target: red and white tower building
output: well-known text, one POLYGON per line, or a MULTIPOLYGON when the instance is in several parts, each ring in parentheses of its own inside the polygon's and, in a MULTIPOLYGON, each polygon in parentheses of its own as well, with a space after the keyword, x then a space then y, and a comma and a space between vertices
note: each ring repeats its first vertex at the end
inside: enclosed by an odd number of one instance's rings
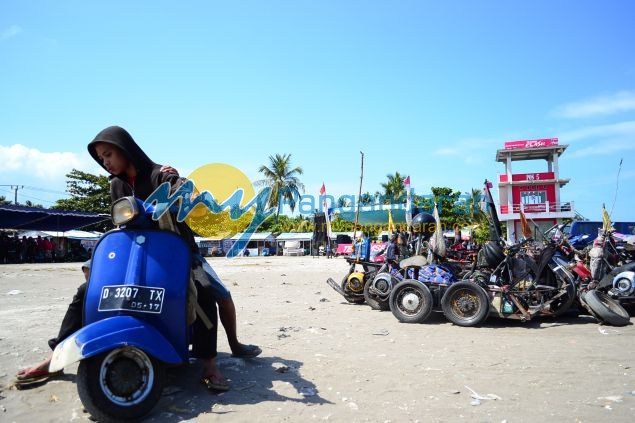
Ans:
POLYGON ((520 211, 522 210, 526 217, 536 223, 542 232, 565 219, 573 219, 575 214, 573 201, 562 201, 560 190, 571 179, 562 179, 559 175, 558 159, 569 145, 559 145, 557 137, 544 139, 515 141, 505 142, 503 149, 497 150, 496 161, 505 164, 505 173, 499 176, 499 220, 506 223, 507 240, 513 241, 522 237, 522 230, 520 226, 520 211), (547 165, 545 169, 530 173, 513 173, 513 161, 545 160, 547 165))

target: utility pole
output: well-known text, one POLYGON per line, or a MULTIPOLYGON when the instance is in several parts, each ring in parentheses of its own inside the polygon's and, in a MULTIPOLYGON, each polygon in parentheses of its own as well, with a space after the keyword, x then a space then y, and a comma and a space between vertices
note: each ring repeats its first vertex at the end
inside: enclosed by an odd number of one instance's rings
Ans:
POLYGON ((15 187, 13 186, 11 186, 12 190, 13 188, 15 192, 14 197, 14 204, 17 205, 18 205, 17 197, 17 193, 18 189, 23 189, 24 187, 25 186, 20 186, 16 185, 15 187))
POLYGON ((25 187, 22 185, 0 185, 0 186, 4 186, 9 187, 13 190, 14 190, 14 204, 17 205, 18 205, 17 196, 17 192, 19 189, 23 189, 25 187))

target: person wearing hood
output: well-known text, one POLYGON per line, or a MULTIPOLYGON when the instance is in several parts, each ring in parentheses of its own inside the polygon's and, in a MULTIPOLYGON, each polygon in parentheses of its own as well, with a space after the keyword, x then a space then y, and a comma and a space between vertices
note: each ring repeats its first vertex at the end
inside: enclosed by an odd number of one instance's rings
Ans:
MULTIPOLYGON (((110 192, 112 201, 131 195, 146 200, 163 182, 169 182, 172 187, 180 186, 185 180, 175 174, 161 172, 161 166, 153 162, 137 144, 132 137, 125 129, 118 126, 111 126, 101 131, 88 145, 88 150, 91 155, 110 175, 110 192)), ((214 302, 218 304, 218 314, 224 327, 233 356, 243 358, 253 358, 260 354, 261 350, 258 346, 242 344, 238 341, 235 306, 230 292, 213 269, 201 255, 192 231, 185 222, 177 222, 176 226, 182 238, 190 245, 194 257, 202 266, 208 277, 209 281, 197 281, 199 303, 206 312, 214 312, 212 317, 216 319, 216 310, 214 302)), ((216 325, 211 329, 207 329, 198 318, 194 323, 193 346, 195 355, 202 359, 204 367, 204 381, 208 387, 225 390, 228 384, 215 365, 216 349, 216 325)))
MULTIPOLYGON (((84 275, 85 282, 79 285, 77 291, 67 309, 59 329, 57 337, 48 340, 49 347, 54 350, 58 344, 81 328, 83 321, 83 309, 85 294, 91 266, 91 261, 90 259, 82 264, 81 268, 84 275)), ((49 372, 49 366, 51 362, 52 356, 49 356, 38 364, 19 370, 13 383, 17 386, 27 386, 36 383, 41 383, 62 372, 52 373, 49 372)), ((161 173, 178 175, 178 172, 171 166, 165 165, 158 168, 161 173)))

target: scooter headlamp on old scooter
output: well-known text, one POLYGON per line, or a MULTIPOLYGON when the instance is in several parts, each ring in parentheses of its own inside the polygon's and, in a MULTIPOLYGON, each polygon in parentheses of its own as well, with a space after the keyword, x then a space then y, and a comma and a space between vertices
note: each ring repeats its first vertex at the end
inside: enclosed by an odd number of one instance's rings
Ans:
POLYGON ((140 209, 139 205, 137 201, 134 197, 123 197, 113 203, 111 211, 112 219, 114 225, 117 226, 125 225, 135 219, 140 213, 140 209))
MULTIPOLYGON (((157 204, 144 202, 136 197, 128 196, 120 199, 114 202, 111 209, 111 213, 113 224, 118 227, 125 226, 129 228, 133 227, 138 228, 159 228, 158 221, 153 216, 158 206, 157 204)), ((175 202, 166 210, 172 215, 177 215, 180 206, 175 202)))

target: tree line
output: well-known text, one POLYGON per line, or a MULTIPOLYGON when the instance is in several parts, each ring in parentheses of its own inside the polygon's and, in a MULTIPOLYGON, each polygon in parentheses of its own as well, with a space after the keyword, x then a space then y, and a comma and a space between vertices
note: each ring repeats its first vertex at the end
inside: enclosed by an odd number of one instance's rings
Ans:
MULTIPOLYGON (((292 217, 280 213, 282 204, 288 204, 293 213, 306 188, 299 178, 303 173, 302 167, 291 165, 292 154, 276 154, 269 157, 269 164, 260 166, 258 172, 264 176, 253 183, 256 188, 271 187, 273 192, 281 195, 271 195, 267 206, 276 208, 277 213, 262 223, 258 230, 276 233, 286 232, 288 228, 312 228, 313 216, 303 215, 292 217)), ((431 213, 436 202, 439 206, 439 212, 442 228, 454 228, 456 224, 461 227, 478 225, 473 230, 473 237, 478 241, 485 241, 490 234, 486 216, 481 210, 479 204, 482 193, 478 188, 465 193, 449 187, 431 187, 431 195, 415 195, 412 199, 414 209, 431 213)), ((51 208, 62 210, 104 213, 109 214, 111 203, 109 191, 109 177, 102 175, 96 175, 73 168, 66 176, 66 187, 69 197, 57 200, 51 208)), ((403 182, 404 176, 399 172, 386 175, 387 179, 374 194, 367 192, 361 195, 360 204, 389 204, 395 201, 406 203, 406 188, 403 182)), ((352 231, 350 222, 342 220, 336 215, 332 222, 332 230, 338 232, 352 231)), ((88 230, 105 231, 113 228, 108 220, 84 228, 88 230)), ((350 207, 350 201, 346 198, 339 198, 334 207, 350 207)), ((12 204, 4 197, 0 196, 0 204, 12 204)), ((29 202, 26 206, 36 206, 29 202)))

